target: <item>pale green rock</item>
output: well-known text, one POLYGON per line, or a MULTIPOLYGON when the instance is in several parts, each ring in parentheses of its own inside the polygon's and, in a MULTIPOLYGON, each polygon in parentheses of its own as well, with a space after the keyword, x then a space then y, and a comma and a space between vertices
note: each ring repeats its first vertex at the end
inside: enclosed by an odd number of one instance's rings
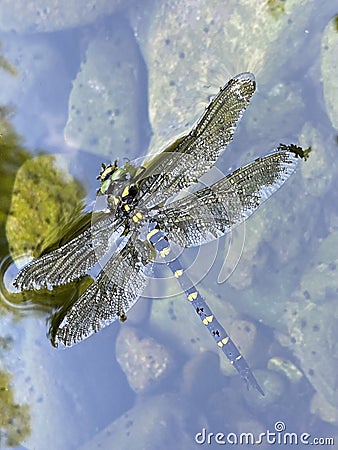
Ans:
POLYGON ((331 121, 333 127, 337 130, 338 128, 338 79, 337 75, 338 71, 338 64, 337 60, 338 48, 338 35, 337 16, 331 20, 325 29, 322 38, 322 54, 321 71, 323 83, 323 90, 327 113, 331 121))
POLYGON ((292 383, 297 383, 303 379, 303 374, 296 365, 289 360, 277 356, 269 359, 268 364, 268 369, 278 372, 286 376, 287 379, 292 383))
POLYGON ((299 139, 300 145, 304 148, 311 146, 312 150, 309 158, 305 164, 301 164, 300 169, 304 182, 304 190, 306 194, 309 194, 315 198, 326 198, 324 197, 330 190, 331 184, 335 177, 334 167, 332 166, 332 162, 335 158, 336 149, 332 146, 331 135, 325 135, 320 129, 316 129, 308 123, 306 123, 303 128, 299 139))
POLYGON ((300 291, 308 298, 315 303, 325 302, 336 299, 338 287, 338 256, 337 252, 338 246, 338 232, 336 231, 326 237, 320 244, 315 255, 308 266, 308 270, 304 274, 301 280, 300 291))
POLYGON ((313 5, 310 0, 297 1, 285 1, 284 12, 276 18, 268 3, 254 2, 250 0, 224 2, 200 0, 186 2, 176 1, 159 3, 147 34, 146 43, 142 47, 149 70, 149 95, 150 119, 154 132, 152 140, 152 151, 156 152, 176 134, 186 131, 199 116, 210 98, 231 76, 244 71, 252 71, 262 85, 277 73, 281 79, 280 68, 291 56, 286 47, 292 41, 293 53, 303 45, 302 29, 307 24, 313 5))
POLYGON ((93 22, 102 16, 110 14, 117 10, 123 3, 122 0, 55 0, 47 2, 44 0, 2 0, 0 4, 0 29, 4 31, 28 32, 45 31, 55 31, 87 24, 93 22))
MULTIPOLYGON (((254 351, 256 342, 256 326, 251 321, 240 319, 234 319, 226 329, 232 339, 238 347, 239 350, 249 363, 250 366, 255 364, 257 359, 258 354, 254 351)), ((222 352, 218 352, 220 359, 220 367, 223 374, 227 376, 238 376, 236 371, 226 357, 222 352)), ((227 316, 222 315, 217 317, 221 321, 222 325, 225 319, 227 322, 227 316)))
MULTIPOLYGON (((220 359, 220 366, 223 374, 227 376, 235 376, 236 372, 224 354, 220 351, 215 342, 203 325, 200 319, 192 307, 186 299, 184 293, 177 295, 171 295, 171 291, 176 289, 176 284, 173 279, 172 281, 168 281, 167 298, 163 298, 153 301, 150 318, 151 327, 164 337, 164 342, 168 342, 168 348, 179 348, 188 358, 202 354, 209 351, 217 354, 220 359)), ((209 306, 217 318, 244 353, 247 358, 252 352, 255 342, 256 329, 253 323, 245 320, 239 320, 235 312, 234 308, 228 300, 224 292, 217 297, 212 291, 215 289, 206 289, 202 286, 207 284, 203 282, 197 286, 202 296, 206 299, 209 306)))
POLYGON ((249 405, 249 407, 253 408, 257 411, 263 411, 270 407, 271 408, 276 404, 281 404, 283 398, 286 394, 287 385, 285 377, 278 373, 273 371, 261 370, 256 370, 255 375, 265 394, 264 397, 255 390, 249 390, 244 397, 244 401, 249 405))
MULTIPOLYGON (((303 215, 308 206, 304 199, 305 195, 302 175, 300 168, 309 162, 300 161, 298 169, 278 192, 259 208, 257 212, 244 223, 241 240, 242 248, 238 248, 238 261, 231 275, 226 282, 241 293, 235 294, 244 298, 244 311, 252 311, 258 306, 256 319, 261 319, 265 314, 265 306, 269 313, 273 313, 272 300, 265 294, 273 291, 275 282, 280 290, 287 291, 296 285, 291 266, 285 266, 285 276, 276 278, 274 274, 264 275, 259 276, 261 270, 265 271, 268 259, 273 255, 275 266, 282 268, 286 264, 292 263, 294 259, 299 257, 303 245, 302 238, 304 234, 303 229, 303 215), (254 294, 250 292, 249 299, 247 289, 251 287, 254 279, 254 288, 260 293, 254 294), (250 300, 251 296, 256 297, 261 300, 255 302, 250 300), (265 297, 267 302, 264 307, 265 297)), ((315 226, 314 219, 307 224, 309 231, 315 226)), ((241 304, 241 300, 236 299, 236 305, 241 304)), ((222 253, 219 254, 218 261, 222 259, 222 253)), ((280 298, 277 292, 274 296, 280 298)))
MULTIPOLYGON (((192 436, 186 432, 186 423, 191 421, 192 411, 181 396, 170 394, 166 394, 149 397, 141 398, 139 402, 115 421, 110 424, 103 430, 98 432, 96 436, 78 450, 113 449, 128 450, 136 448, 151 450, 157 450, 160 448, 174 448, 178 450, 183 450, 191 448, 192 436)), ((197 420, 194 414, 193 421, 197 420)))
POLYGON ((185 396, 193 402, 199 401, 204 404, 206 399, 210 399, 210 392, 217 390, 221 384, 220 359, 217 354, 210 352, 203 352, 203 353, 195 355, 187 359, 182 369, 182 373, 180 390, 184 396, 185 396), (219 385, 216 384, 219 379, 219 385), (198 397, 196 396, 196 392, 198 392, 198 397), (202 379, 204 383, 200 383, 202 379))
MULTIPOLYGON (((301 94, 302 87, 300 83, 296 82, 284 82, 281 76, 274 76, 268 84, 264 84, 264 75, 258 74, 256 78, 258 91, 253 100, 245 115, 247 120, 249 136, 254 136, 250 141, 249 151, 255 150, 258 154, 263 155, 269 153, 282 142, 286 144, 290 142, 290 137, 300 132, 304 122, 304 101, 301 94), (273 141, 272 147, 268 147, 267 143, 273 141), (262 142, 264 142, 265 148, 262 148, 262 142)), ((244 151, 242 156, 241 161, 248 159, 248 151, 244 151)), ((292 143, 297 144, 297 141, 292 143)))
POLYGON ((318 417, 325 422, 329 423, 333 425, 337 424, 338 420, 338 407, 333 406, 324 398, 317 393, 316 392, 311 401, 311 413, 318 417))
POLYGON ((170 373, 173 368, 173 359, 169 351, 162 345, 149 336, 141 337, 135 328, 126 325, 121 327, 116 342, 116 358, 127 378, 130 386, 136 393, 144 393, 152 390, 158 387, 165 377, 170 373))
MULTIPOLYGON (((186 299, 185 294, 171 295, 177 289, 176 280, 169 280, 166 291, 167 297, 153 301, 150 318, 150 322, 151 326, 170 341, 175 348, 179 347, 181 351, 190 356, 199 354, 205 351, 218 351, 217 346, 213 340, 209 335, 208 331, 203 329, 203 325, 200 319, 192 307, 186 299)), ((226 301, 223 302, 214 295, 210 290, 206 291, 200 284, 198 288, 202 294, 208 299, 208 303, 218 319, 225 327, 231 324, 236 316, 233 307, 226 301)))
POLYGON ((66 142, 71 146, 78 147, 113 160, 120 157, 134 158, 139 150, 140 128, 140 95, 138 83, 139 57, 137 47, 130 29, 124 24, 115 28, 112 36, 100 36, 91 41, 86 52, 86 59, 82 63, 73 85, 69 100, 69 108, 68 119, 64 133, 66 142))
MULTIPOLYGON (((249 226, 249 233, 243 237, 243 247, 239 256, 238 263, 233 272, 227 281, 231 286, 239 290, 248 288, 252 284, 253 268, 259 265, 264 265, 264 257, 258 255, 259 245, 266 230, 266 223, 267 217, 263 214, 258 214, 253 217, 249 226)), ((247 230, 246 223, 243 228, 247 230)))
POLYGON ((315 303, 311 300, 301 299, 297 299, 298 301, 289 302, 286 307, 284 318, 288 330, 288 334, 278 334, 277 336, 281 344, 288 347, 293 353, 300 363, 300 366, 304 374, 317 392, 321 396, 332 405, 338 407, 338 375, 337 371, 338 357, 338 337, 337 326, 338 308, 335 299, 322 303, 315 303))

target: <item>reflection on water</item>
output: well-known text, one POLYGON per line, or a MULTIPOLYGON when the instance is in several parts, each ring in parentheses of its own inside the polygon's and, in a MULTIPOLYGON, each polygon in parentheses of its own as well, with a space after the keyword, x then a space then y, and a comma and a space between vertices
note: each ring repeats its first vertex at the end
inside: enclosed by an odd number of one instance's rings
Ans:
MULTIPOLYGON (((42 249, 40 238, 48 226, 48 213, 33 209, 35 167, 23 181, 27 188, 24 206, 13 186, 16 173, 23 164, 42 149, 51 153, 62 151, 68 171, 83 184, 88 194, 86 204, 95 197, 95 177, 105 154, 108 160, 136 155, 123 153, 129 148, 139 154, 145 153, 150 135, 145 112, 148 106, 152 129, 152 151, 157 151, 174 136, 190 128, 186 121, 198 117, 201 106, 233 74, 248 70, 255 72, 259 90, 223 163, 223 169, 252 160, 252 156, 269 152, 272 142, 299 140, 302 147, 313 146, 312 156, 261 213, 248 222, 243 258, 226 284, 215 284, 222 261, 222 253, 200 289, 237 342, 242 344, 256 374, 264 376, 266 396, 262 399, 245 390, 215 349, 182 297, 150 302, 140 300, 125 324, 113 326, 68 351, 54 350, 46 336, 46 321, 56 305, 76 295, 79 285, 60 295, 51 292, 23 299, 13 292, 5 293, 7 302, 0 301, 0 440, 2 449, 14 445, 43 450, 53 438, 53 449, 102 448, 196 448, 195 435, 204 429, 214 433, 264 432, 280 420, 286 424, 286 431, 337 438, 337 273, 336 131, 337 117, 334 66, 336 34, 329 20, 337 13, 331 1, 273 2, 262 3, 245 0, 230 2, 195 0, 187 2, 150 2, 125 9, 123 18, 111 15, 118 3, 99 1, 94 15, 81 4, 71 30, 65 17, 74 17, 78 2, 71 2, 72 14, 62 14, 62 2, 55 2, 55 10, 41 9, 37 0, 28 12, 11 1, 12 14, 5 1, 0 6, 2 53, 19 75, 1 70, 0 174, 1 190, 0 219, 0 256, 7 259, 9 251, 5 227, 12 200, 16 197, 16 212, 25 212, 20 238, 12 227, 11 243, 20 254, 42 249), (63 138, 65 126, 79 116, 87 137, 81 150, 95 152, 94 156, 67 145, 63 138), (132 390, 138 375, 154 377, 138 384, 137 393, 132 390), (166 375, 154 379, 155 368, 168 368, 166 375), (123 325, 122 339, 115 350, 115 338, 123 325), (90 113, 101 109, 107 115, 90 113), (324 81, 324 96, 319 81, 324 81), (122 362, 123 373, 115 358, 122 362), (17 34, 4 33, 9 28, 17 34)), ((59 188, 54 204, 76 210, 65 188, 54 179, 45 182, 47 200, 59 188)), ((2 286, 6 287, 13 274, 10 268, 2 286)), ((52 220, 57 223, 62 215, 59 211, 52 220)))

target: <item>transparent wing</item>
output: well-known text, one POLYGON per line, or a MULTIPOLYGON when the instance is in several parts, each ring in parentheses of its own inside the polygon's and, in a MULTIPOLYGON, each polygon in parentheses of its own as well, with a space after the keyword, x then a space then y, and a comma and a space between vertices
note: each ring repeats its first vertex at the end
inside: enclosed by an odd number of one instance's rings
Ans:
POLYGON ((255 90, 256 83, 252 73, 242 73, 230 80, 220 91, 207 107, 203 115, 190 133, 177 141, 151 160, 140 174, 141 180, 139 185, 145 205, 149 207, 162 203, 183 188, 198 180, 215 162, 232 138, 237 124, 248 104, 255 90))
POLYGON ((292 145, 288 146, 281 145, 275 152, 265 157, 257 159, 252 163, 235 171, 211 186, 200 190, 179 200, 173 202, 162 208, 158 216, 159 224, 169 238, 183 247, 196 246, 216 238, 230 231, 232 227, 244 221, 289 178, 295 169, 301 149, 292 145))
POLYGON ((106 215, 93 222, 92 227, 87 229, 75 238, 61 247, 34 260, 21 269, 13 283, 16 288, 22 290, 28 290, 46 288, 51 288, 69 283, 82 275, 97 263, 99 257, 104 255, 108 248, 108 242, 115 233, 117 238, 124 230, 119 221, 111 215, 106 215))
POLYGON ((118 318, 123 318, 128 310, 134 305, 146 286, 151 269, 154 252, 153 247, 146 241, 135 240, 136 235, 132 235, 126 245, 112 256, 103 268, 97 278, 72 306, 63 308, 52 322, 50 333, 52 342, 55 347, 61 344, 65 346, 71 346, 84 339, 110 324, 118 318))

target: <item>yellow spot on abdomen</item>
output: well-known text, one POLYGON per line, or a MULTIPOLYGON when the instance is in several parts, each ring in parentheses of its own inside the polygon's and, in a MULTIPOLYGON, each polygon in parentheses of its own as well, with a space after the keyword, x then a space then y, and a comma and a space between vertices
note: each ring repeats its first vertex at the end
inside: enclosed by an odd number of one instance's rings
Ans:
POLYGON ((175 271, 174 276, 177 278, 179 278, 181 275, 182 277, 183 271, 182 269, 179 269, 175 271))
POLYGON ((188 300, 192 302, 192 301, 196 300, 198 294, 196 293, 198 292, 194 292, 188 295, 188 300))
POLYGON ((163 257, 167 256, 170 252, 170 246, 163 248, 160 252, 160 256, 163 257))
POLYGON ((155 228, 147 234, 147 239, 149 240, 160 231, 159 229, 155 228))
POLYGON ((205 317, 203 320, 203 324, 207 325, 212 322, 213 318, 213 315, 212 315, 205 317))
POLYGON ((224 338, 218 342, 217 343, 217 344, 220 348, 227 344, 228 343, 230 339, 228 335, 226 338, 224 338))

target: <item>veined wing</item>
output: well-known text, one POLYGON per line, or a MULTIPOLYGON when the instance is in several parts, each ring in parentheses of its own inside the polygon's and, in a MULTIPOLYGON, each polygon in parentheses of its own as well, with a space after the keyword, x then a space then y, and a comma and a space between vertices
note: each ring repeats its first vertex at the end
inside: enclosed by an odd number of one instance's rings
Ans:
POLYGON ((295 169, 299 157, 306 157, 306 152, 293 145, 287 146, 281 145, 275 152, 265 157, 256 159, 254 162, 235 171, 209 187, 200 190, 195 193, 173 202, 162 208, 158 216, 159 225, 165 231, 168 238, 183 247, 196 246, 214 239, 230 231, 232 227, 244 221, 289 178, 295 169))
POLYGON ((98 262, 98 258, 104 255, 109 247, 109 241, 115 233, 117 238, 121 234, 125 228, 121 225, 121 221, 116 219, 113 215, 103 214, 95 221, 90 228, 86 229, 79 235, 59 248, 32 261, 20 270, 13 283, 15 287, 21 290, 29 290, 45 288, 49 289, 58 286, 66 284, 81 276, 98 262))
POLYGON ((142 293, 148 281, 148 277, 151 271, 151 263, 154 257, 154 250, 150 243, 136 239, 136 233, 131 235, 127 244, 113 255, 102 269, 97 278, 75 302, 70 308, 67 306, 63 308, 54 317, 50 332, 53 345, 57 347, 60 343, 65 346, 71 346, 84 339, 110 324, 118 318, 122 319, 127 311, 132 307, 142 293))
POLYGON ((220 91, 207 107, 203 115, 191 131, 186 135, 178 140, 161 153, 153 158, 150 162, 145 164, 145 169, 140 173, 139 187, 144 204, 149 207, 163 203, 169 198, 183 188, 198 180, 215 162, 232 138, 237 124, 248 104, 255 90, 256 83, 252 73, 242 73, 230 80, 220 91))

